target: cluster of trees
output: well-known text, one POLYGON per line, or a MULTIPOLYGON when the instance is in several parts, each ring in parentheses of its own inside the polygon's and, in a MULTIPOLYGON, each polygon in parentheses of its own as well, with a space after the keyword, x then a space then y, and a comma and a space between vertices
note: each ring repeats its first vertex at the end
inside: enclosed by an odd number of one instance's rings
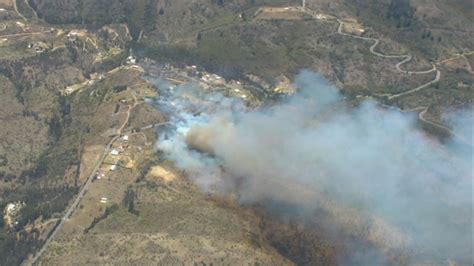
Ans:
POLYGON ((91 224, 86 228, 84 229, 84 233, 86 234, 91 230, 101 221, 105 219, 110 215, 115 212, 119 209, 119 206, 116 204, 114 204, 109 207, 107 207, 102 215, 98 217, 95 217, 91 224))
POLYGON ((433 35, 430 30, 424 30, 422 35, 421 38, 424 39, 428 39, 432 41, 435 41, 433 40, 437 39, 438 42, 441 42, 442 41, 442 37, 440 36, 436 38, 437 37, 433 36, 433 35))
POLYGON ((4 181, 5 182, 9 182, 15 179, 16 179, 17 176, 13 174, 5 172, 6 171, 0 171, 0 180, 4 181))
POLYGON ((5 155, 1 155, 0 153, 0 167, 3 166, 7 166, 8 162, 8 160, 6 156, 5 155))
POLYGON ((35 228, 29 233, 23 230, 23 226, 33 222, 41 216, 46 219, 50 218, 54 213, 62 212, 69 202, 73 195, 77 194, 77 188, 65 186, 56 188, 51 188, 41 187, 34 185, 25 184, 21 189, 5 189, 0 200, 0 211, 4 209, 7 203, 19 201, 25 202, 26 206, 21 209, 18 219, 18 225, 12 230, 6 227, 2 219, 0 217, 0 265, 19 265, 26 259, 27 255, 40 246, 42 242, 39 238, 39 231, 35 228))
POLYGON ((18 235, 14 232, 7 232, 4 228, 0 227, 0 265, 20 265, 27 257, 29 253, 30 253, 38 247, 43 242, 37 239, 37 234, 28 235, 23 232, 19 232, 18 235))
MULTIPOLYGON (((126 20, 131 34, 134 39, 138 39, 141 31, 151 31, 155 29, 156 20, 158 17, 158 8, 156 0, 127 0, 124 6, 125 6, 124 10, 127 15, 126 20)), ((164 14, 164 10, 160 9, 159 13, 164 14)))
POLYGON ((33 5, 37 10, 38 16, 53 24, 84 24, 96 27, 100 27, 107 24, 118 23, 127 23, 133 38, 137 39, 142 30, 149 31, 154 29, 158 13, 164 14, 164 9, 158 9, 157 0, 71 0, 49 0, 47 1, 38 1, 33 5))
MULTIPOLYGON (((54 113, 45 123, 49 128, 52 142, 48 149, 35 161, 35 165, 30 169, 26 169, 20 174, 13 175, 4 171, 0 171, 0 181, 14 181, 19 185, 12 189, 4 189, 1 194, 0 201, 0 213, 7 203, 19 201, 27 203, 18 216, 18 224, 14 230, 7 229, 0 217, 0 265, 18 265, 25 259, 26 255, 36 249, 43 240, 38 240, 38 233, 34 232, 30 234, 23 229, 25 225, 31 225, 40 217, 46 219, 63 212, 73 197, 77 194, 79 169, 82 147, 88 131, 92 126, 87 118, 94 115, 93 109, 100 104, 87 95, 63 97, 57 94, 49 99, 55 108, 54 113), (76 183, 72 185, 71 178, 75 178, 76 183)), ((151 5, 156 0, 112 0, 108 1, 100 0, 96 1, 88 0, 30 0, 39 13, 58 23, 85 23, 100 26, 104 23, 113 22, 127 22, 125 16, 125 3, 129 3, 129 8, 135 4, 151 5), (116 18, 115 13, 120 14, 116 18)), ((67 50, 60 50, 43 57, 35 57, 13 62, 3 62, 0 66, 0 74, 4 75, 14 83, 18 100, 26 105, 28 97, 24 92, 44 85, 48 89, 49 83, 45 82, 40 74, 32 83, 23 72, 24 66, 30 65, 44 73, 49 73, 61 68, 65 65, 81 65, 81 56, 74 47, 67 50)), ((123 53, 98 66, 106 70, 123 62, 127 53, 123 53)), ((27 110, 22 115, 33 116, 37 114, 27 110)), ((7 158, 0 157, 0 165, 6 164, 7 158)), ((86 66, 85 71, 93 70, 91 66, 86 66)), ((115 209, 106 210, 107 216, 115 209)))
POLYGON ((397 27, 408 27, 411 25, 415 12, 414 8, 410 5, 410 1, 408 0, 391 0, 388 10, 386 14, 387 18, 394 20, 397 24, 397 27))
POLYGON ((128 212, 129 212, 137 216, 139 215, 139 211, 135 208, 135 200, 137 199, 137 195, 135 191, 131 188, 129 187, 125 193, 122 203, 127 208, 128 212))
POLYGON ((5 189, 3 197, 4 200, 0 201, 0 207, 5 205, 9 202, 23 201, 26 205, 21 209, 18 222, 17 229, 19 231, 26 225, 33 222, 41 216, 44 219, 50 219, 54 214, 62 212, 68 204, 70 200, 77 192, 77 187, 63 186, 55 188, 41 187, 37 187, 33 185, 27 185, 21 190, 15 190, 5 189))

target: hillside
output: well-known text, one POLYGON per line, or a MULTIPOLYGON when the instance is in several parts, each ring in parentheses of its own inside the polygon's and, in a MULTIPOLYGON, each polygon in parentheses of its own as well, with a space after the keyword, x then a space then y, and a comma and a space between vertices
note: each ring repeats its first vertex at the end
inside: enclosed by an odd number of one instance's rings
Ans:
MULTIPOLYGON (((191 1, 143 0, 0 0, 0 173, 0 207, 6 218, 0 220, 0 265, 16 265, 35 262, 41 265, 82 264, 163 264, 186 263, 271 265, 312 264, 337 265, 350 258, 354 251, 389 257, 387 264, 408 264, 410 254, 381 236, 387 231, 398 237, 396 230, 384 222, 376 219, 367 221, 352 208, 341 207, 326 199, 317 198, 320 208, 309 216, 285 210, 281 217, 272 213, 272 203, 241 205, 236 195, 215 195, 190 179, 187 172, 159 151, 156 145, 165 130, 171 131, 173 114, 162 108, 163 88, 178 87, 184 84, 196 84, 221 96, 241 98, 246 107, 263 109, 285 101, 294 88, 291 84, 304 68, 317 72, 337 87, 345 102, 333 108, 357 108, 368 99, 383 108, 409 115, 424 134, 440 145, 452 141, 466 148, 466 137, 457 135, 449 124, 449 114, 459 110, 472 109, 474 79, 472 67, 474 60, 472 2, 464 0, 307 0, 304 9, 299 0, 197 0, 191 1), (343 220, 332 228, 323 226, 324 222, 333 219, 343 220), (7 212, 12 203, 19 211, 7 212), (337 230, 336 238, 327 231, 337 230)), ((198 108, 193 115, 197 116, 205 111, 198 108)))

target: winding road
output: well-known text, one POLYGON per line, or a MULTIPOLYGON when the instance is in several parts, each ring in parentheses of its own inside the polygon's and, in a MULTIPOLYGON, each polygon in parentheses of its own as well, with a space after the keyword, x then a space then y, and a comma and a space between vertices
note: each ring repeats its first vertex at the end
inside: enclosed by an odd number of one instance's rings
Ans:
MULTIPOLYGON (((134 104, 128 106, 126 118, 122 125, 119 127, 117 135, 108 142, 94 168, 75 199, 48 237, 41 248, 30 261, 25 262, 26 265, 32 265, 36 263, 39 258, 43 255, 51 241, 52 241, 61 229, 66 221, 70 218, 83 198, 86 192, 89 188, 97 172, 100 168, 111 149, 113 145, 124 133, 123 131, 129 122, 131 111, 139 104, 132 90, 132 95, 134 99, 134 104)), ((387 98, 391 100, 423 89, 438 82, 441 77, 441 72, 437 69, 435 64, 432 64, 432 68, 428 70, 418 71, 409 71, 400 69, 402 65, 412 60, 412 55, 388 55, 377 52, 375 49, 379 44, 380 40, 375 38, 359 36, 343 32, 344 22, 338 18, 337 20, 339 24, 337 31, 338 34, 358 39, 375 42, 370 46, 369 50, 373 55, 384 58, 398 58, 402 60, 395 65, 396 70, 402 73, 409 74, 428 74, 436 71, 436 77, 431 81, 418 87, 401 93, 391 95, 387 98)), ((442 128, 458 138, 464 140, 459 136, 458 136, 447 127, 427 120, 424 117, 429 108, 425 107, 418 107, 410 111, 420 110, 424 110, 419 113, 419 119, 434 126, 442 128)), ((143 130, 169 124, 169 122, 165 122, 143 127, 142 130, 143 130)), ((16 3, 16 0, 13 0, 14 6, 16 12, 23 20, 27 21, 26 17, 19 13, 16 3)), ((6 35, 2 37, 29 35, 26 33, 24 34, 16 34, 6 35)), ((310 14, 314 16, 315 12, 311 10, 310 14)), ((37 33, 28 33, 31 34, 38 34, 44 32, 39 32, 37 33)), ((451 58, 445 60, 451 60, 455 58, 451 58)))
MULTIPOLYGON (((37 20, 38 18, 37 12, 36 11, 30 4, 28 0, 20 0, 18 1, 23 1, 26 6, 26 7, 30 9, 34 17, 34 20, 37 20)), ((12 0, 13 6, 15 11, 24 21, 28 21, 28 20, 19 10, 17 4, 17 0, 12 0)))
MULTIPOLYGON (((409 62, 413 58, 411 54, 401 55, 391 55, 383 54, 379 52, 375 51, 376 47, 380 44, 380 39, 371 37, 365 37, 347 33, 343 31, 345 22, 338 18, 334 16, 330 15, 324 15, 324 20, 336 20, 339 24, 336 33, 340 35, 362 40, 369 41, 373 42, 369 49, 370 53, 378 57, 392 59, 402 59, 395 66, 396 70, 401 73, 411 75, 417 75, 428 74, 433 72, 437 72, 435 78, 427 83, 410 90, 400 93, 389 95, 389 99, 394 99, 418 91, 436 83, 440 80, 441 73, 433 62, 432 64, 432 68, 426 70, 418 71, 414 71, 404 70, 401 68, 404 64, 409 62)), ((320 20, 322 16, 313 10, 303 5, 303 6, 299 8, 301 11, 306 13, 310 15, 315 19, 320 20)))
MULTIPOLYGON (((370 41, 374 41, 374 43, 369 49, 370 52, 376 56, 384 58, 403 58, 403 60, 394 65, 399 72, 411 75, 413 74, 417 75, 428 74, 436 71, 436 75, 434 79, 428 82, 413 89, 408 90, 400 93, 394 94, 388 96, 388 100, 392 100, 421 90, 430 86, 438 82, 441 78, 441 71, 437 69, 436 65, 432 63, 432 68, 428 70, 420 71, 410 71, 402 70, 401 67, 404 64, 412 60, 412 55, 386 55, 375 51, 375 49, 380 42, 380 40, 375 38, 365 37, 350 34, 343 32, 344 21, 337 19, 339 23, 337 32, 338 34, 355 38, 370 41)), ((440 128, 446 131, 450 134, 464 143, 469 144, 469 142, 462 137, 453 132, 451 129, 445 126, 428 120, 423 117, 428 111, 428 107, 418 107, 412 110, 424 110, 419 113, 418 118, 422 121, 433 126, 440 128)), ((450 61, 458 58, 464 56, 464 54, 449 58, 442 61, 438 62, 438 64, 450 61)))
POLYGON ((380 44, 380 39, 369 37, 364 37, 351 34, 343 32, 344 22, 338 18, 337 20, 339 24, 337 31, 337 33, 344 36, 348 36, 354 38, 369 41, 374 41, 373 45, 370 46, 369 50, 373 55, 384 58, 404 58, 395 65, 396 70, 402 73, 411 75, 413 74, 417 75, 428 74, 433 72, 437 72, 435 78, 427 83, 413 89, 400 93, 390 95, 388 98, 390 100, 418 91, 436 83, 440 80, 441 72, 437 69, 435 64, 432 64, 432 68, 427 70, 419 71, 409 71, 401 69, 402 65, 412 60, 412 55, 409 54, 405 55, 388 55, 380 53, 375 51, 375 48, 380 44))
POLYGON ((23 0, 27 6, 32 12, 34 16, 34 19, 37 20, 38 20, 38 16, 36 10, 31 6, 29 1, 27 0, 23 0))
POLYGON ((424 118, 424 115, 428 112, 428 108, 426 107, 424 110, 419 113, 418 118, 424 122, 433 126, 436 127, 440 128, 444 130, 466 145, 472 147, 471 141, 468 140, 464 137, 459 135, 452 131, 453 130, 441 124, 434 122, 428 120, 424 118))
MULTIPOLYGON (((421 75, 436 72, 434 79, 424 84, 412 89, 400 93, 384 95, 388 97, 388 100, 392 100, 421 90, 430 86, 440 81, 441 77, 441 71, 435 66, 463 57, 467 61, 466 55, 474 54, 474 52, 470 52, 456 55, 456 56, 433 63, 431 69, 419 71, 408 71, 401 68, 402 65, 412 60, 412 55, 409 54, 405 55, 388 55, 377 52, 375 49, 380 43, 380 39, 369 37, 364 37, 347 33, 343 31, 344 25, 345 22, 336 17, 328 16, 329 19, 335 19, 339 24, 337 30, 337 34, 367 41, 373 41, 374 43, 370 46, 369 51, 374 55, 383 58, 398 58, 403 60, 394 65, 397 71, 405 74, 414 75, 421 75)), ((422 110, 418 116, 421 121, 449 132, 450 134, 466 144, 470 145, 466 139, 456 134, 449 128, 443 125, 425 119, 424 116, 428 111, 428 107, 417 107, 411 110, 413 111, 418 110, 422 110)), ((302 10, 304 12, 311 15, 314 19, 318 19, 319 14, 316 12, 303 5, 302 10)), ((468 61, 469 72, 473 73, 470 65, 468 61)))
POLYGON ((388 97, 389 100, 392 100, 408 94, 410 94, 423 89, 432 85, 436 83, 440 80, 441 76, 441 71, 440 71, 436 69, 435 68, 436 74, 435 78, 431 81, 427 83, 413 89, 403 92, 389 96, 388 97))

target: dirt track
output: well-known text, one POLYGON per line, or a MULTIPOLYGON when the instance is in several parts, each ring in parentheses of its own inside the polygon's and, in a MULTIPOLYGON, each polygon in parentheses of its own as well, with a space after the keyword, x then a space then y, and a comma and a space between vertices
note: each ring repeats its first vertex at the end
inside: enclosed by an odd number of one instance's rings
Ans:
POLYGON ((363 37, 343 32, 344 21, 337 19, 339 24, 337 32, 338 34, 358 39, 369 41, 373 41, 375 43, 368 49, 373 55, 384 58, 404 58, 394 66, 399 72, 411 75, 414 74, 416 75, 427 74, 434 72, 436 72, 435 78, 431 81, 427 82, 427 83, 413 89, 400 93, 389 96, 390 100, 418 91, 429 86, 438 82, 441 76, 441 72, 436 68, 435 64, 432 64, 432 68, 428 70, 418 71, 412 71, 402 70, 401 67, 404 64, 412 60, 412 55, 409 54, 405 55, 388 55, 380 53, 375 51, 375 47, 376 48, 380 42, 380 40, 375 38, 367 37, 363 37))
MULTIPOLYGON (((436 75, 434 79, 415 88, 397 94, 387 95, 389 100, 392 100, 419 91, 436 83, 441 79, 441 71, 436 66, 458 58, 463 57, 467 60, 464 56, 473 54, 474 52, 470 52, 458 55, 432 64, 432 68, 427 70, 419 71, 409 71, 401 69, 402 65, 412 60, 412 55, 409 54, 405 55, 387 55, 374 51, 380 42, 380 39, 368 37, 363 37, 343 32, 344 21, 336 17, 328 16, 329 19, 335 19, 339 24, 337 30, 337 34, 367 41, 373 41, 374 43, 370 46, 369 51, 374 55, 383 58, 398 58, 403 59, 395 65, 397 71, 405 74, 414 75, 421 75, 436 72, 436 75)), ((424 122, 447 131, 453 136, 465 143, 470 143, 462 137, 457 135, 449 128, 443 125, 429 121, 424 118, 424 114, 428 111, 428 107, 418 107, 413 110, 424 110, 419 113, 419 119, 424 122)), ((314 11, 304 6, 303 5, 302 11, 310 15, 315 19, 317 19, 318 14, 314 11)), ((471 73, 473 72, 469 63, 470 72, 471 73)))
POLYGON ((18 15, 19 16, 25 21, 28 21, 26 17, 21 14, 18 9, 16 1, 18 0, 12 0, 14 9, 15 11, 18 15))
POLYGON ((60 230, 64 224, 74 212, 77 207, 83 198, 86 192, 90 186, 97 172, 103 163, 105 159, 109 153, 111 148, 115 141, 121 137, 124 129, 129 122, 130 118, 130 113, 133 108, 138 105, 137 99, 131 90, 132 97, 134 98, 134 104, 128 106, 127 115, 125 120, 118 130, 117 135, 109 141, 109 142, 105 147, 103 152, 99 160, 96 164, 93 170, 88 178, 86 182, 73 202, 64 215, 61 219, 59 223, 53 230, 50 235, 45 242, 40 250, 34 256, 31 261, 26 261, 22 264, 29 265, 33 265, 41 256, 46 250, 49 244, 60 230))

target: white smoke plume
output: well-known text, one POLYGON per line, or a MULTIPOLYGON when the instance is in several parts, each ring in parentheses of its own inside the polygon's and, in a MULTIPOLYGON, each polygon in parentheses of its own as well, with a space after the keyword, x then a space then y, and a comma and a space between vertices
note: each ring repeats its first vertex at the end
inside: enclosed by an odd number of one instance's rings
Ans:
MULTIPOLYGON (((303 71, 296 79, 297 94, 278 104, 256 110, 247 110, 241 102, 216 94, 209 94, 192 85, 183 86, 167 92, 157 103, 162 110, 167 110, 177 129, 161 134, 156 147, 205 190, 235 195, 243 204, 273 203, 273 209, 278 211, 278 204, 298 208, 311 214, 315 210, 324 210, 338 229, 360 237, 388 253, 394 250, 406 250, 415 255, 412 264, 418 258, 444 264, 449 260, 470 264, 472 251, 472 163, 472 146, 467 149, 458 149, 428 137, 416 127, 416 116, 379 108, 375 102, 367 101, 356 107, 348 106, 334 87, 315 73, 303 71)), ((472 112, 465 112, 469 115, 451 117, 454 130, 472 139, 472 112)), ((169 85, 157 84, 162 88, 169 85)))

